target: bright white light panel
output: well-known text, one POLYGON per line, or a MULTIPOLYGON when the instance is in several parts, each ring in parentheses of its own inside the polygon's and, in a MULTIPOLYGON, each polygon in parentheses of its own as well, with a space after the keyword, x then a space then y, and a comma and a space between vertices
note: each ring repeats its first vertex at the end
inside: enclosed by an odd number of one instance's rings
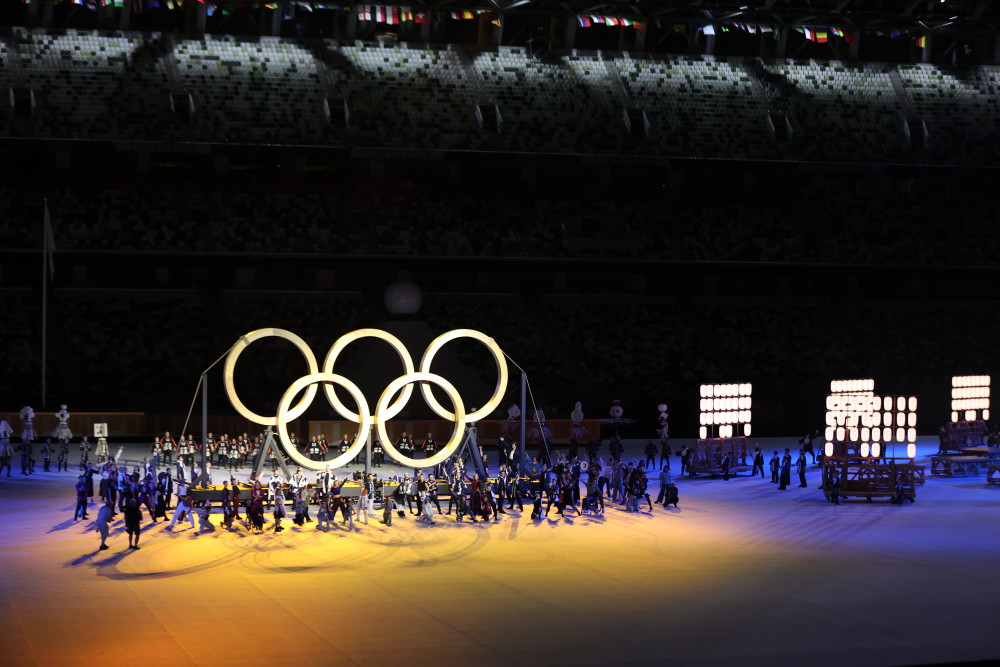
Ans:
POLYGON ((866 456, 869 451, 875 456, 879 455, 884 445, 895 443, 916 444, 917 397, 891 396, 882 397, 874 395, 874 379, 860 380, 837 380, 831 382, 831 393, 826 400, 827 412, 825 438, 827 445, 832 446, 832 442, 854 442, 862 444, 862 455, 866 456))
POLYGON ((718 437, 732 437, 738 433, 748 437, 751 433, 752 401, 752 383, 731 383, 729 384, 703 384, 700 388, 700 424, 699 437, 704 440, 709 434, 716 426, 718 437))
POLYGON ((988 420, 990 416, 990 376, 953 376, 952 381, 951 422, 963 421, 988 420))

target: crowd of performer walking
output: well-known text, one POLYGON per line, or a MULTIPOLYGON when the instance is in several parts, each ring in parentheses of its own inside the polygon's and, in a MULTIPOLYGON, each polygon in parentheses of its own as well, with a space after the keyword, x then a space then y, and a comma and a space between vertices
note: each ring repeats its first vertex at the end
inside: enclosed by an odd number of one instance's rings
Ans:
MULTIPOLYGON (((272 472, 266 481, 251 470, 248 481, 238 481, 234 473, 260 460, 267 434, 208 435, 202 444, 189 435, 174 437, 169 431, 153 439, 147 456, 130 466, 121 460, 124 445, 112 456, 104 437, 94 446, 86 435, 72 446, 63 405, 59 428, 37 450, 46 473, 56 461, 56 471, 68 472, 71 447, 80 449, 74 520, 89 519, 88 506, 100 498, 96 524, 104 550, 111 523, 122 513, 130 549, 138 549, 143 512, 154 523, 169 521, 168 531, 182 521, 198 532, 214 532, 213 513, 221 518, 219 526, 231 530, 283 532, 286 520, 300 526, 315 522, 318 531, 378 520, 387 526, 409 515, 431 525, 452 515, 456 521, 498 521, 509 512, 523 513, 527 504, 534 520, 569 514, 603 516, 608 502, 620 504, 625 511, 653 510, 647 473, 652 468, 659 477, 657 504, 677 507, 680 498, 670 470, 670 440, 650 441, 637 461, 622 461, 624 447, 616 437, 610 442, 608 459, 600 456, 602 442, 571 443, 565 451, 553 451, 544 438, 536 456, 527 461, 522 449, 504 435, 488 451, 479 444, 477 460, 454 456, 429 469, 381 477, 377 472, 352 472, 339 480, 329 465, 311 479, 299 468, 291 475, 287 457, 276 448, 268 452, 272 472), (213 475, 221 478, 222 490, 214 494, 192 493, 192 488, 213 485, 213 475), (492 473, 489 457, 495 454, 499 464, 492 473)), ((322 461, 348 453, 356 437, 345 433, 332 447, 323 432, 302 441, 293 432, 290 443, 311 460, 322 461)), ((394 443, 399 453, 412 458, 433 457, 438 447, 431 433, 422 440, 403 432, 394 443)), ((781 457, 776 450, 768 463, 772 481, 783 491, 790 484, 792 459, 788 448, 781 457)), ((34 432, 26 432, 19 446, 22 476, 35 473, 34 432)), ((0 430, 0 474, 10 475, 14 455, 9 428, 0 430)), ((386 465, 385 449, 375 440, 369 471, 386 465)), ((805 487, 806 453, 812 449, 804 446, 794 464, 801 486, 805 487)), ((679 453, 681 475, 691 474, 691 450, 685 446, 679 453)), ((754 451, 752 475, 765 475, 764 455, 758 446, 754 451)), ((731 462, 726 454, 721 463, 727 480, 731 462)), ((365 464, 363 448, 349 463, 365 464)))

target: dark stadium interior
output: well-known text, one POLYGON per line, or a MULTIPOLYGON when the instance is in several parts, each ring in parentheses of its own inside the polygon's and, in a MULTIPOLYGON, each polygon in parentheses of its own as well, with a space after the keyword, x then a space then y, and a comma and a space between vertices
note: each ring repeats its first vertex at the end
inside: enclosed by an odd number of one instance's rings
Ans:
MULTIPOLYGON (((48 414, 64 402, 71 412, 186 413, 201 372, 248 331, 265 327, 290 328, 321 355, 338 336, 358 328, 425 323, 435 334, 462 327, 487 332, 528 374, 534 399, 551 419, 567 419, 577 400, 596 418, 617 398, 636 421, 627 438, 652 436, 659 403, 669 401, 671 430, 681 440, 698 431, 698 384, 753 380, 754 436, 794 437, 821 426, 831 378, 875 378, 881 392, 921 397, 920 435, 933 435, 948 418, 949 377, 997 371, 995 333, 1000 326, 1000 3, 962 1, 760 0, 756 2, 549 2, 545 0, 429 3, 409 7, 303 2, 81 2, 0 3, 0 413, 28 404, 48 414), (414 315, 389 313, 385 289, 400 280, 418 285, 423 304, 414 315), (362 20, 366 10, 415 12, 425 19, 362 20), (46 214, 53 230, 52 274, 43 271, 46 214)), ((239 389, 249 405, 265 412, 302 369, 299 354, 280 343, 261 343, 270 362, 244 366, 239 389)), ((453 353, 490 385, 493 360, 479 345, 459 343, 453 353)), ((231 411, 221 381, 210 381, 211 412, 231 411)), ((970 653, 929 654, 927 660, 978 659, 996 650, 978 646, 970 653)), ((800 646, 782 657, 825 664, 831 657, 800 646)), ((317 402, 305 417, 330 420, 331 408, 317 402)), ((856 664, 895 664, 881 653, 856 664)), ((402 417, 428 418, 422 406, 402 417)), ((630 664, 656 664, 629 653, 630 664)))

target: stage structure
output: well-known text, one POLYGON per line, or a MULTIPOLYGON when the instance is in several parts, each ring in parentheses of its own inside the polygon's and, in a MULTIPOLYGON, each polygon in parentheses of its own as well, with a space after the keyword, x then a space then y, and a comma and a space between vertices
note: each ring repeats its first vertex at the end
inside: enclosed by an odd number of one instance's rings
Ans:
POLYGON ((906 457, 915 458, 916 451, 917 397, 889 396, 881 397, 874 394, 874 379, 831 380, 831 391, 826 400, 827 409, 824 453, 826 457, 880 457, 895 454, 895 444, 906 445, 906 457))
POLYGON ((748 453, 748 437, 751 433, 752 409, 752 383, 730 383, 726 384, 706 384, 700 386, 700 422, 699 437, 690 458, 689 469, 690 474, 722 474, 727 470, 724 464, 727 454, 729 458, 728 473, 735 474, 750 467, 745 464, 748 453))
POLYGON ((250 421, 265 427, 276 427, 282 448, 301 468, 315 471, 347 465, 365 448, 365 462, 371 462, 371 443, 374 430, 388 454, 399 463, 411 468, 431 468, 447 460, 467 438, 466 426, 490 415, 501 404, 507 387, 508 373, 505 355, 493 339, 477 331, 464 328, 447 332, 434 339, 423 353, 418 371, 404 343, 390 333, 377 329, 360 329, 347 333, 336 340, 327 353, 321 371, 314 352, 302 338, 290 331, 278 328, 267 328, 253 331, 239 338, 227 354, 224 370, 226 393, 237 412, 250 421), (255 341, 269 337, 277 337, 291 342, 302 354, 309 372, 293 382, 280 398, 275 416, 257 415, 245 406, 236 392, 234 378, 237 361, 244 350, 255 341), (482 343, 493 354, 498 376, 494 393, 483 407, 467 414, 464 402, 450 381, 430 371, 434 357, 445 344, 459 338, 471 338, 482 343), (332 460, 314 462, 291 446, 286 425, 306 412, 316 396, 319 384, 323 386, 329 405, 342 417, 359 425, 357 438, 348 450, 332 460), (414 383, 419 383, 424 401, 438 417, 455 423, 454 430, 445 447, 427 459, 413 459, 397 450, 386 429, 386 423, 402 411, 411 397, 414 383), (404 373, 389 383, 377 401, 373 412, 361 391, 353 381, 334 372, 336 360, 347 345, 362 338, 375 338, 388 343, 399 357, 404 373), (359 408, 356 413, 344 405, 335 392, 335 384, 343 387, 359 408), (442 389, 452 405, 451 411, 441 404, 431 390, 432 383, 442 389), (301 393, 301 399, 292 404, 301 393))

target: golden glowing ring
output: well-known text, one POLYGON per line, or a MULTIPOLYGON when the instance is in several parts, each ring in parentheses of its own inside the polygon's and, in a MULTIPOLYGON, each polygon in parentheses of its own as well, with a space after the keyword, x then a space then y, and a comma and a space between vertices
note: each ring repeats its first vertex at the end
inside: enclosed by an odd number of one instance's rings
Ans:
MULTIPOLYGON (((420 364, 420 372, 425 373, 430 373, 431 364, 435 355, 446 343, 458 338, 470 338, 481 341, 493 355, 497 366, 498 377, 495 392, 484 406, 466 417, 469 422, 475 422, 487 417, 500 405, 507 387, 508 377, 508 370, 504 355, 494 339, 478 331, 467 329, 457 329, 445 333, 439 336, 431 342, 425 351, 420 364)), ((421 383, 421 392, 427 404, 436 414, 445 419, 455 421, 455 415, 447 410, 436 400, 429 385, 421 383)))
MULTIPOLYGON (((323 373, 332 373, 336 359, 346 346, 357 340, 368 337, 377 338, 386 342, 394 349, 402 362, 405 373, 409 374, 414 372, 413 360, 405 346, 398 338, 387 332, 379 329, 366 328, 353 331, 338 338, 328 352, 323 367, 323 373)), ((325 390, 328 400, 337 413, 346 419, 357 423, 362 419, 359 414, 351 412, 337 397, 334 386, 326 385, 325 390)), ((386 410, 386 414, 381 417, 387 420, 395 416, 404 408, 412 393, 414 387, 407 385, 396 402, 386 410)))
POLYGON ((464 405, 455 387, 441 376, 427 372, 414 372, 394 379, 385 389, 376 405, 375 416, 375 425, 383 447, 396 461, 409 467, 420 468, 432 467, 446 460, 462 443, 466 418, 464 405), (401 454, 391 441, 385 427, 386 419, 381 416, 386 405, 401 388, 408 386, 414 382, 426 383, 431 382, 441 387, 452 401, 455 409, 454 417, 455 429, 447 445, 435 455, 426 459, 414 459, 401 454))
POLYGON ((301 377, 294 381, 284 393, 279 404, 276 416, 279 438, 286 453, 301 467, 320 472, 328 465, 334 468, 348 464, 365 445, 373 420, 367 402, 359 388, 351 381, 343 376, 325 372, 320 372, 301 377), (315 384, 321 382, 327 385, 336 384, 343 386, 357 403, 362 415, 357 437, 351 447, 339 456, 329 461, 312 461, 292 447, 287 431, 287 423, 294 418, 284 415, 295 396, 305 388, 311 389, 315 395, 315 384))
MULTIPOLYGON (((233 406, 239 414, 252 422, 265 426, 277 424, 277 416, 265 417, 257 414, 248 409, 238 397, 233 381, 236 362, 244 349, 257 340, 269 337, 279 337, 291 342, 299 349, 306 361, 311 375, 317 373, 318 367, 314 353, 304 340, 288 330, 276 328, 266 328, 253 331, 242 336, 230 350, 224 368, 224 382, 227 393, 233 406)), ((316 386, 310 386, 301 400, 287 415, 286 420, 293 420, 302 415, 315 398, 316 386)))

